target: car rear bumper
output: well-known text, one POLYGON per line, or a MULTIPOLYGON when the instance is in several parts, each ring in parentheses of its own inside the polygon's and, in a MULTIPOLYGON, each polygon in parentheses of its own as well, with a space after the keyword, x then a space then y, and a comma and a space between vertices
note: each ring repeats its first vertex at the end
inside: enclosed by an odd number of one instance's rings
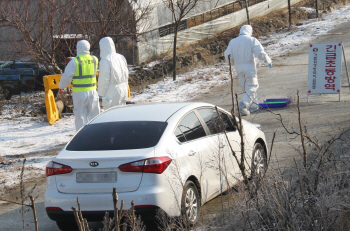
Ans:
MULTIPOLYGON (((52 209, 46 209, 47 214, 50 219, 56 221, 60 221, 71 222, 75 221, 75 217, 73 211, 67 211, 52 209)), ((154 207, 140 208, 135 208, 135 214, 137 217, 141 216, 142 220, 146 221, 149 220, 153 220, 156 218, 157 214, 161 209, 159 207, 155 206, 154 207)), ((109 213, 109 217, 113 217, 114 215, 114 211, 86 211, 82 211, 83 218, 87 219, 89 221, 102 221, 106 213, 107 212, 109 213)))
MULTIPOLYGON (((112 193, 79 194, 73 194, 61 193, 54 188, 50 188, 46 190, 45 199, 45 208, 50 219, 57 221, 61 220, 65 221, 70 220, 75 220, 72 207, 78 208, 77 199, 78 198, 83 217, 91 221, 102 221, 107 210, 110 216, 113 216, 113 200, 112 193)), ((128 211, 131 207, 131 202, 134 201, 135 211, 136 215, 141 215, 143 219, 147 219, 151 218, 154 219, 157 210, 161 210, 170 216, 180 216, 180 210, 176 204, 176 200, 171 198, 171 196, 161 187, 150 186, 148 187, 143 187, 143 190, 139 190, 132 192, 118 193, 118 208, 120 208, 122 200, 124 204, 123 208, 128 211)))

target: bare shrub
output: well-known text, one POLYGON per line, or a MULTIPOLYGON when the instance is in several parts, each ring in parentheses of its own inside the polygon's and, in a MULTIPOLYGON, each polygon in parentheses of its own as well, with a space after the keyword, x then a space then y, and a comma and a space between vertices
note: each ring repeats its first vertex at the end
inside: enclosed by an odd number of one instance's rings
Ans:
MULTIPOLYGON (((284 124, 281 116, 277 114, 282 126, 287 132, 300 140, 299 149, 301 160, 295 160, 295 165, 283 170, 277 166, 274 170, 269 166, 268 170, 263 173, 257 181, 248 181, 248 175, 246 175, 246 168, 251 169, 255 166, 249 166, 243 161, 238 160, 245 160, 244 140, 241 140, 241 159, 232 149, 232 154, 237 161, 244 179, 244 183, 235 188, 240 189, 238 193, 232 194, 234 198, 231 207, 223 214, 214 219, 212 227, 208 230, 330 230, 348 230, 350 221, 348 212, 350 199, 349 189, 350 181, 349 144, 350 130, 345 130, 322 143, 315 137, 311 137, 306 127, 302 123, 301 114, 299 106, 299 95, 297 96, 298 112, 297 116, 299 123, 298 130, 289 130, 284 124)), ((232 113, 235 119, 235 103, 239 104, 232 90, 232 113)), ((235 122, 242 139, 242 131, 241 116, 235 122)), ((232 80, 232 72, 230 71, 232 80)))
POLYGON ((259 179, 259 187, 252 187, 254 184, 247 183, 241 192, 235 195, 236 199, 227 218, 222 224, 221 230, 232 230, 232 226, 237 230, 348 230, 350 221, 348 212, 350 199, 349 189, 350 181, 349 144, 350 130, 345 130, 328 140, 321 142, 316 137, 312 137, 308 134, 307 129, 301 122, 301 114, 299 106, 299 95, 298 98, 298 111, 299 131, 291 131, 286 128, 282 122, 282 118, 280 118, 282 125, 288 133, 300 138, 300 151, 301 161, 294 160, 295 165, 283 170, 277 167, 274 169, 269 168, 269 172, 265 172, 264 177, 259 179))
POLYGON ((232 208, 231 214, 224 227, 224 230, 231 230, 232 224, 238 230, 348 230, 349 224, 349 217, 348 212, 350 199, 349 192, 350 174, 349 169, 350 165, 348 160, 349 142, 350 131, 346 131, 326 142, 319 148, 311 147, 308 159, 310 164, 307 168, 303 167, 303 163, 299 163, 295 160, 295 166, 291 167, 284 171, 278 168, 271 170, 264 179, 254 198, 251 199, 249 191, 242 191, 238 194, 239 198, 232 208))
MULTIPOLYGON (((145 227, 142 222, 140 217, 136 217, 135 212, 134 205, 134 201, 131 202, 131 209, 127 210, 124 210, 124 202, 122 199, 120 209, 118 207, 118 195, 115 188, 113 188, 113 192, 112 194, 113 198, 114 214, 112 219, 107 211, 105 215, 103 221, 103 227, 101 231, 118 231, 123 230, 140 231, 144 231, 145 227)), ((90 231, 88 221, 83 217, 78 196, 77 201, 78 208, 72 207, 79 231, 90 231)))

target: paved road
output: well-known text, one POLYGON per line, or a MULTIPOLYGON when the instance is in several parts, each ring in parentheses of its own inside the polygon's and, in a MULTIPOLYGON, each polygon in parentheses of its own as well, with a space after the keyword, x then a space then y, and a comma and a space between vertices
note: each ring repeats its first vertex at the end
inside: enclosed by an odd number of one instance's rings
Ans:
MULTIPOLYGON (((284 108, 270 110, 273 112, 261 111, 244 118, 249 121, 261 124, 266 136, 270 147, 274 131, 277 135, 275 141, 273 154, 275 157, 272 163, 274 165, 287 166, 293 163, 293 158, 301 158, 295 149, 300 147, 299 140, 288 134, 282 127, 277 114, 282 116, 284 124, 290 129, 298 130, 298 119, 296 99, 297 92, 299 90, 301 115, 303 124, 306 125, 311 136, 317 136, 321 141, 337 133, 343 129, 350 129, 350 92, 349 87, 342 87, 341 92, 341 101, 338 103, 338 95, 313 95, 309 97, 309 103, 306 102, 307 96, 308 54, 308 44, 302 44, 296 48, 287 55, 273 59, 274 68, 263 67, 258 69, 258 73, 260 86, 258 93, 260 99, 269 98, 279 98, 292 97, 294 100, 292 104, 284 108)), ((345 23, 326 35, 320 37, 312 42, 343 42, 347 56, 350 61, 350 23, 345 23)), ((196 101, 204 101, 218 105, 228 110, 232 108, 231 103, 230 88, 230 84, 216 88, 211 93, 203 95, 197 98, 196 101)), ((0 212, 0 230, 22 230, 22 222, 20 209, 16 209, 6 213, 0 212)), ((59 231, 53 221, 49 220, 45 212, 43 202, 36 203, 39 220, 39 230, 59 231)), ((221 197, 210 202, 204 206, 204 210, 209 214, 215 213, 217 203, 221 203, 221 197)), ((26 212, 25 219, 26 225, 25 230, 34 230, 34 225, 32 221, 32 213, 26 212)), ((344 67, 342 73, 342 85, 348 85, 344 67)), ((98 224, 91 224, 98 230, 98 224)), ((235 85, 235 92, 239 91, 235 85)), ((42 201, 42 196, 37 199, 42 201)), ((350 62, 348 62, 348 66, 350 69, 350 62)))
MULTIPOLYGON (((22 230, 30 231, 34 231, 35 227, 32 210, 27 208, 24 217, 25 225, 23 230, 22 214, 22 208, 17 208, 7 213, 0 215, 0 231, 18 231, 22 230)), ((55 222, 49 219, 45 211, 44 202, 36 203, 36 208, 38 220, 38 229, 42 231, 60 231, 55 222)), ((101 222, 93 222, 89 224, 90 228, 94 230, 98 230, 103 227, 101 222)))

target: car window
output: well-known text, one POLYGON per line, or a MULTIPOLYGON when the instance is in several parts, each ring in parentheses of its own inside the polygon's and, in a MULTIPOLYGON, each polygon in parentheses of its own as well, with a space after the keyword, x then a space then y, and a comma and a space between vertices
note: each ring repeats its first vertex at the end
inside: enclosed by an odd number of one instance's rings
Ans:
POLYGON ((182 131, 178 126, 175 132, 175 135, 180 142, 186 142, 186 139, 183 133, 182 132, 182 131))
POLYGON ((220 115, 224 123, 225 129, 227 131, 236 131, 236 127, 235 127, 233 122, 232 117, 223 112, 220 111, 220 115))
POLYGON ((177 137, 180 142, 184 142, 196 139, 202 137, 206 136, 205 130, 204 129, 194 112, 192 112, 186 116, 182 119, 175 132, 175 136, 177 137))
POLYGON ((106 150, 116 150, 139 149, 152 147, 157 144, 167 125, 167 122, 141 121, 127 121, 123 122, 114 122, 91 124, 84 126, 69 143, 66 149, 72 151, 83 151, 106 150))
POLYGON ((197 111, 200 115, 206 124, 212 134, 215 134, 223 132, 224 130, 229 131, 235 131, 235 127, 234 127, 232 122, 228 115, 226 113, 219 111, 221 118, 219 117, 217 112, 215 108, 200 108, 202 109, 197 109, 197 111))

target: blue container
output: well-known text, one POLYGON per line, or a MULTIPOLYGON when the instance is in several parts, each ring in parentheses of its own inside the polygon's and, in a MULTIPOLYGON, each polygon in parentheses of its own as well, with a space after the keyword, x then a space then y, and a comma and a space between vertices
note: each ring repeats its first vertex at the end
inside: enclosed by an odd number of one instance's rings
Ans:
POLYGON ((266 99, 259 103, 259 105, 263 108, 271 108, 280 107, 284 107, 291 103, 291 99, 289 98, 278 98, 276 99, 266 99))

